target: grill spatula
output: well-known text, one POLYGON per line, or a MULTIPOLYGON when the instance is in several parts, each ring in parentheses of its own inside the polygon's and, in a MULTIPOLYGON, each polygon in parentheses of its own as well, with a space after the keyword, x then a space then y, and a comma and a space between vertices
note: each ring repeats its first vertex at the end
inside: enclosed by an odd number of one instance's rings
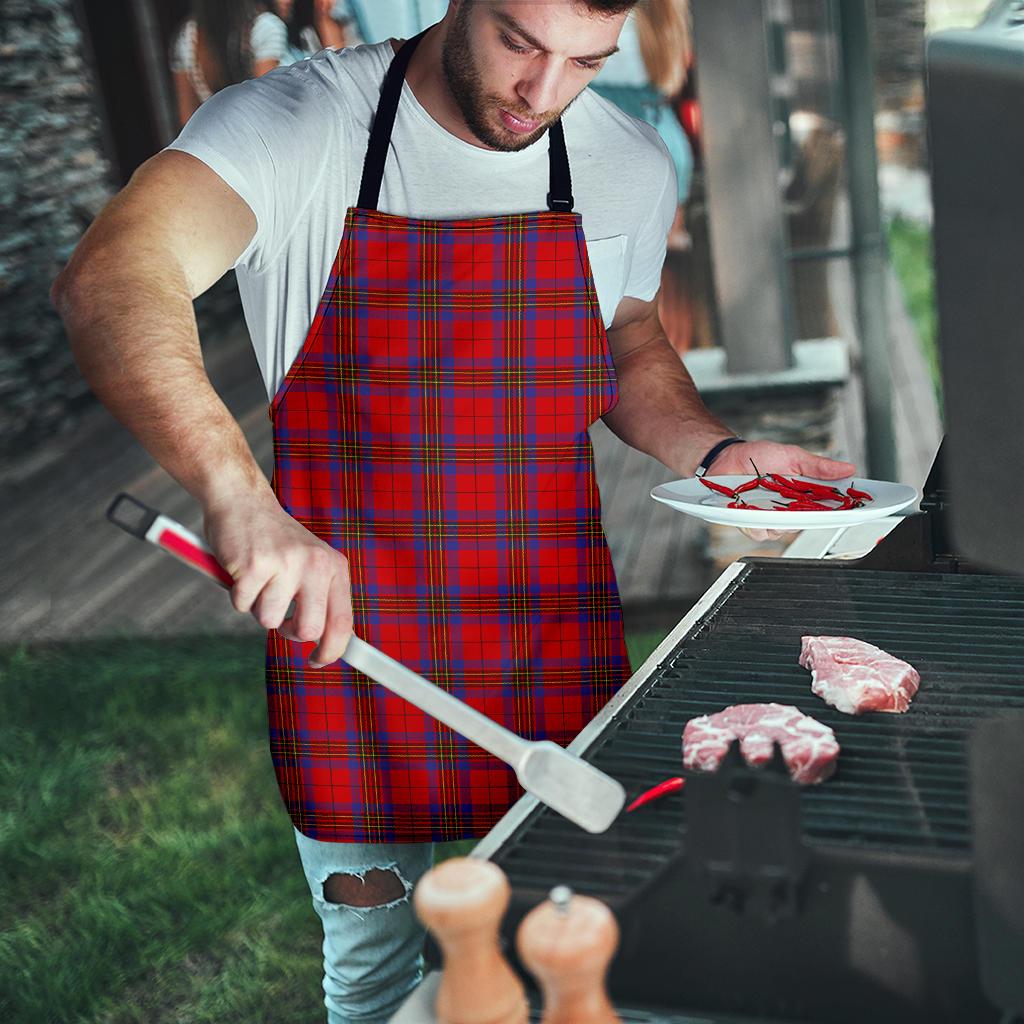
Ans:
MULTIPOLYGON (((342 655, 343 661, 513 767, 521 786, 542 802, 592 834, 607 831, 625 803, 625 791, 620 783, 551 741, 527 741, 477 711, 354 635, 342 655)), ((120 494, 107 510, 107 518, 128 532, 155 545, 229 589, 234 582, 203 540, 181 525, 126 494, 120 494)))

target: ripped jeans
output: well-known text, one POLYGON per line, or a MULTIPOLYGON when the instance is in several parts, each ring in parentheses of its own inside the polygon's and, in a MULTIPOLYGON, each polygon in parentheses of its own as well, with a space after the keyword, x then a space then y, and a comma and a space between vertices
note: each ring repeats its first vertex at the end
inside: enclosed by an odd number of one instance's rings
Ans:
POLYGON ((294 830, 301 862, 313 899, 313 906, 323 925, 324 990, 328 1024, 383 1024, 395 1013, 422 978, 422 953, 425 931, 415 917, 409 896, 418 880, 433 864, 433 843, 337 843, 317 841, 294 830), (324 884, 334 875, 363 879, 372 872, 375 879, 384 878, 398 890, 394 898, 379 905, 351 905, 330 899, 324 884))

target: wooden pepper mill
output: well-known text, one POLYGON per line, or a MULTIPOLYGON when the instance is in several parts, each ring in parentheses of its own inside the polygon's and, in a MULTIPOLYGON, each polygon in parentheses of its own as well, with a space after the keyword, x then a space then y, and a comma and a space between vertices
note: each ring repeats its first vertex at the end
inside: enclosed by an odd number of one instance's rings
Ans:
POLYGON ((523 985, 501 953, 498 938, 499 925, 509 903, 511 888, 502 870, 491 862, 469 858, 452 858, 433 868, 422 877, 414 892, 413 902, 417 915, 434 936, 443 952, 443 970, 437 993, 435 1012, 437 1024, 527 1024, 528 1006, 523 985))
POLYGON ((544 998, 542 1024, 620 1024, 620 1019, 609 1000, 605 985, 606 971, 618 945, 619 931, 617 923, 609 908, 597 899, 573 894, 566 886, 559 886, 552 890, 549 899, 535 907, 523 920, 517 933, 517 947, 521 960, 539 982, 544 998))

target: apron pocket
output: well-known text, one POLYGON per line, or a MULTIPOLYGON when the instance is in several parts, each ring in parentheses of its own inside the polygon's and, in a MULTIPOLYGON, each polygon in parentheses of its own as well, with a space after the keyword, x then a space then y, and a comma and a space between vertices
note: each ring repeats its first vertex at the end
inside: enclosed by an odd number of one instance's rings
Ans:
POLYGON ((625 288, 625 256, 627 239, 625 235, 618 235, 586 241, 587 251, 602 318, 606 328, 612 323, 618 305, 623 296, 625 288))

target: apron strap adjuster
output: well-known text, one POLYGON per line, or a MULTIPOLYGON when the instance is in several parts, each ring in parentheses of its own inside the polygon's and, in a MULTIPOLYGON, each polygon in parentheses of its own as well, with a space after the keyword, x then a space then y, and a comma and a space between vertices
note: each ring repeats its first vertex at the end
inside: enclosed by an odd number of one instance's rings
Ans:
POLYGON ((547 195, 547 205, 549 210, 553 212, 572 212, 574 203, 573 195, 569 194, 568 198, 563 198, 555 197, 550 191, 547 195))

